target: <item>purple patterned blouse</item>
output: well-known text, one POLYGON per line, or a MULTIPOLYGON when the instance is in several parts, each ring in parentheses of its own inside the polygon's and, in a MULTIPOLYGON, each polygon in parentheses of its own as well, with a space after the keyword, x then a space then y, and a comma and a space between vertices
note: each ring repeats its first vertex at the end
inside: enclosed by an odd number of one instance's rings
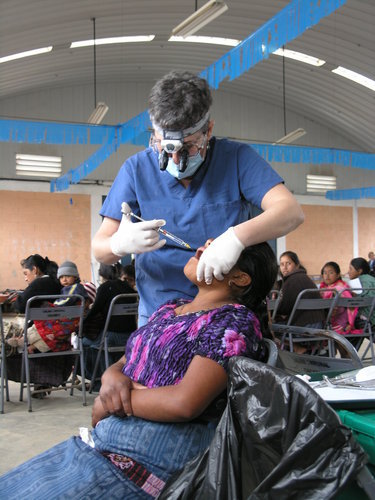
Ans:
POLYGON ((133 333, 128 340, 126 348, 126 363, 123 369, 123 373, 132 379, 150 388, 176 384, 181 381, 194 356, 199 355, 217 361, 227 372, 229 358, 233 356, 244 356, 262 361, 265 356, 261 341, 262 337, 259 322, 254 313, 244 306, 239 304, 229 304, 213 310, 175 315, 175 308, 191 301, 182 298, 165 303, 150 318, 148 323, 133 333))

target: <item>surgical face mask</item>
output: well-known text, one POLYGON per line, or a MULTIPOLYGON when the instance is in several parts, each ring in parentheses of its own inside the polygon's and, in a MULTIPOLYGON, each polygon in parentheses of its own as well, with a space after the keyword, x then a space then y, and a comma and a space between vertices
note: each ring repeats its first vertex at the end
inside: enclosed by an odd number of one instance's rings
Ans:
POLYGON ((188 177, 192 177, 203 163, 204 159, 198 151, 196 155, 188 157, 187 166, 184 172, 179 172, 179 165, 175 164, 172 157, 169 158, 166 170, 170 173, 169 174, 178 179, 183 179, 188 177))

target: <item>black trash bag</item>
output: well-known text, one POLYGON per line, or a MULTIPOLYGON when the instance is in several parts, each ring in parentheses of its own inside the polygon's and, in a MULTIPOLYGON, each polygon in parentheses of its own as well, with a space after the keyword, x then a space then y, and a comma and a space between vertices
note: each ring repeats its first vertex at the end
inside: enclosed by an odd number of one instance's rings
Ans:
POLYGON ((276 368, 243 357, 231 358, 229 365, 228 403, 209 448, 202 454, 191 461, 170 479, 158 498, 162 500, 193 499, 211 500, 270 499, 280 500, 332 498, 354 480, 367 461, 367 456, 351 435, 351 431, 342 425, 336 413, 303 381, 276 368))

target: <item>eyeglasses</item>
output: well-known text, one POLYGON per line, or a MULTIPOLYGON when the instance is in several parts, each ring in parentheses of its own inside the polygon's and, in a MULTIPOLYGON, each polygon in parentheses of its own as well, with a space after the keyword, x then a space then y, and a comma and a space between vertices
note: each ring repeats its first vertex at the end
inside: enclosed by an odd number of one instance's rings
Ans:
MULTIPOLYGON (((200 141, 195 142, 191 141, 183 143, 182 147, 178 148, 177 150, 176 146, 174 152, 176 153, 181 153, 183 150, 188 152, 188 156, 195 156, 200 150, 204 148, 207 140, 207 134, 203 134, 200 141)), ((161 144, 162 141, 160 139, 156 139, 152 133, 150 140, 150 147, 154 148, 155 152, 161 153, 163 149, 168 153, 174 154, 170 151, 165 147, 163 148, 161 144)))

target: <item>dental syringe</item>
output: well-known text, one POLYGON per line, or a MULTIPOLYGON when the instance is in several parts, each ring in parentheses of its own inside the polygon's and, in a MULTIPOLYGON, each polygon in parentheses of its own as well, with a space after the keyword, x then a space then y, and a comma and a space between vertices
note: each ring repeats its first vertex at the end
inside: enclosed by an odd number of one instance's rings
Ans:
MULTIPOLYGON (((166 237, 178 244, 186 248, 191 249, 192 247, 187 243, 185 241, 166 230, 161 227, 158 228, 157 231, 166 237)), ((130 215, 138 220, 142 222, 145 222, 145 220, 132 212, 122 212, 126 215, 130 215)))

